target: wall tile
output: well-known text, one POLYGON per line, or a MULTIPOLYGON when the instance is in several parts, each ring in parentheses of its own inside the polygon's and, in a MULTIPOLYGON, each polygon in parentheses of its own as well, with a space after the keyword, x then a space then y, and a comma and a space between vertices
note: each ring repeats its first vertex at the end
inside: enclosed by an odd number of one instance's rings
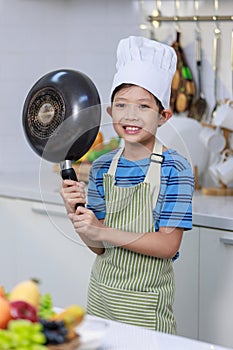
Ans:
MULTIPOLYGON (((122 0, 25 0, 0 1, 0 90, 1 94, 0 105, 1 114, 0 119, 0 159, 12 169, 11 159, 13 158, 16 166, 22 166, 26 168, 37 167, 38 158, 27 145, 23 135, 21 123, 21 114, 24 100, 31 87, 41 76, 50 71, 60 68, 73 68, 84 72, 92 78, 99 90, 102 103, 107 105, 109 97, 109 91, 115 70, 116 48, 120 39, 129 35, 150 35, 150 26, 142 32, 139 27, 142 22, 147 25, 146 16, 152 13, 156 1, 122 0)), ((201 23, 203 51, 203 88, 211 110, 214 104, 212 58, 213 44, 213 23, 201 23)), ((221 64, 219 82, 219 98, 232 97, 232 86, 230 68, 230 43, 232 23, 222 23, 221 27, 222 31, 222 51, 225 55, 221 59, 221 64)), ((195 24, 181 24, 182 34, 182 44, 184 49, 195 79, 197 78, 195 63, 194 35, 195 24)), ((175 38, 176 28, 174 24, 162 24, 155 32, 157 38, 170 44, 175 38)), ((199 0, 199 14, 215 14, 212 2, 199 0)), ((175 11, 174 0, 162 1, 161 10, 163 15, 174 15, 175 11)), ((181 1, 179 15, 188 15, 193 14, 193 1, 181 1)), ((232 1, 224 0, 220 2, 218 14, 232 14, 232 1)), ((107 115, 103 113, 103 119, 107 132, 111 129, 107 115)))

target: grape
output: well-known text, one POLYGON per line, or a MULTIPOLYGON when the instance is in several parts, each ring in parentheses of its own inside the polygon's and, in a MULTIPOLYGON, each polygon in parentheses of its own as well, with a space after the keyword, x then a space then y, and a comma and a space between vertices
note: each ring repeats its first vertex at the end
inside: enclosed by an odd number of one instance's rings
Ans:
POLYGON ((7 330, 0 330, 0 349, 3 350, 47 350, 47 347, 45 345, 46 339, 42 331, 42 325, 38 323, 33 323, 27 320, 13 320, 9 322, 7 330))
POLYGON ((65 342, 66 340, 66 336, 68 332, 67 327, 66 329, 64 321, 46 320, 44 319, 40 320, 40 321, 43 327, 43 332, 46 338, 46 344, 52 344, 56 345, 57 344, 61 344, 65 342))
POLYGON ((38 313, 39 318, 46 319, 48 319, 56 313, 53 310, 53 303, 51 294, 47 293, 40 297, 40 303, 38 313))

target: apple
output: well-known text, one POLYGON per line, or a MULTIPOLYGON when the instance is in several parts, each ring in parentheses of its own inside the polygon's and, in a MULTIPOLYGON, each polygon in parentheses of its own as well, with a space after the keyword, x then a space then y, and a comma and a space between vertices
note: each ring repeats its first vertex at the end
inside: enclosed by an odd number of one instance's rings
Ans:
POLYGON ((16 320, 20 319, 24 319, 28 320, 32 322, 38 322, 37 312, 36 308, 32 305, 25 301, 19 301, 14 301, 10 302, 10 311, 12 319, 16 320))

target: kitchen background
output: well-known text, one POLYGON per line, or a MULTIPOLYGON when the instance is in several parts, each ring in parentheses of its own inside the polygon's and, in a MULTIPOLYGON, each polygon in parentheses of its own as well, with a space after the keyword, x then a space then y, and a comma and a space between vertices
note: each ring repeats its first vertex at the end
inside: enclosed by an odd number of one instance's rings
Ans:
MULTIPOLYGON (((0 85, 1 93, 0 106, 1 112, 0 145, 1 173, 14 173, 16 169, 31 170, 37 177, 40 164, 39 158, 34 154, 26 143, 23 133, 21 122, 22 107, 26 96, 33 84, 46 73, 55 69, 68 68, 79 70, 89 75, 96 85, 101 97, 101 101, 104 106, 108 103, 112 78, 115 71, 116 48, 120 39, 129 35, 143 35, 150 38, 152 34, 156 38, 169 44, 175 40, 177 28, 181 31, 181 43, 195 81, 197 81, 197 75, 195 59, 195 32, 196 26, 195 22, 169 23, 161 22, 159 28, 153 28, 147 20, 147 16, 152 15, 157 8, 163 16, 222 15, 228 15, 232 13, 232 2, 227 0, 216 1, 212 0, 167 1, 100 0, 96 1, 92 0, 0 0, 0 48, 1 56, 0 85)), ((210 114, 215 104, 214 89, 213 46, 215 23, 211 22, 201 22, 199 26, 201 30, 203 62, 202 73, 202 82, 204 94, 207 100, 210 114)), ((221 52, 218 82, 218 99, 232 98, 232 87, 231 58, 230 54, 232 22, 220 22, 221 36, 221 52)), ((108 136, 112 132, 108 117, 103 112, 102 127, 104 134, 108 136)), ((52 166, 48 165, 49 171, 52 166)))
MULTIPOLYGON (((61 181, 60 176, 53 171, 53 164, 41 161, 34 153, 26 142, 22 127, 22 110, 25 98, 33 84, 47 72, 62 68, 71 68, 86 73, 94 82, 99 92, 103 106, 107 105, 113 75, 115 71, 116 49, 119 40, 130 35, 142 35, 156 38, 170 44, 176 39, 176 29, 181 30, 181 43, 196 83, 197 77, 195 58, 195 35, 196 23, 190 22, 177 24, 163 22, 158 28, 154 28, 145 20, 158 7, 163 16, 224 15, 233 15, 232 0, 185 1, 81 0, 0 0, 0 114, 0 216, 1 226, 0 249, 0 281, 8 290, 18 281, 32 277, 36 277, 42 280, 41 291, 52 293, 55 305, 62 306, 77 302, 85 305, 89 273, 94 257, 79 241, 68 219, 58 191, 61 181)), ((204 196, 196 190, 193 203, 193 229, 183 237, 180 257, 174 266, 177 284, 175 307, 180 335, 226 346, 233 347, 233 337, 232 332, 233 316, 232 297, 233 293, 232 216, 232 196, 204 196)), ((180 137, 188 144, 187 153, 191 155, 192 166, 199 162, 201 172, 200 176, 201 184, 213 185, 207 170, 209 160, 212 156, 200 142, 199 133, 202 128, 201 123, 186 117, 185 113, 175 116, 178 127, 174 140, 175 144, 180 137)), ((215 22, 199 22, 202 39, 203 66, 202 83, 210 114, 215 104, 214 89, 213 49, 215 22)), ((232 30, 232 22, 220 22, 221 36, 221 52, 218 82, 218 99, 232 98, 231 36, 232 30)), ((106 140, 112 132, 107 115, 103 112, 102 129, 106 140)), ((166 142, 173 137, 171 131, 166 142)))

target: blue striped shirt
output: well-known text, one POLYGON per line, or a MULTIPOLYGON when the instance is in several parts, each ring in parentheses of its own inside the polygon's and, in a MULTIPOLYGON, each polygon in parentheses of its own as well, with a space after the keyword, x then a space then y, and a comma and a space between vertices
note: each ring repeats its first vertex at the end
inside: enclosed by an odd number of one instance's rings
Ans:
MULTIPOLYGON (((160 227, 178 227, 187 230, 192 229, 192 198, 194 187, 194 180, 192 170, 188 161, 174 150, 170 149, 163 152, 164 160, 161 167, 161 183, 160 190, 156 206, 153 211, 155 230, 158 231, 160 227)), ((112 159, 117 151, 117 149, 98 158, 93 164, 90 173, 88 191, 87 207, 93 211, 98 219, 105 219, 105 202, 103 184, 103 174, 108 172, 112 159)), ((150 157, 133 162, 121 156, 119 160, 115 176, 116 186, 127 187, 136 185, 141 182, 143 182, 150 163, 150 157)))

